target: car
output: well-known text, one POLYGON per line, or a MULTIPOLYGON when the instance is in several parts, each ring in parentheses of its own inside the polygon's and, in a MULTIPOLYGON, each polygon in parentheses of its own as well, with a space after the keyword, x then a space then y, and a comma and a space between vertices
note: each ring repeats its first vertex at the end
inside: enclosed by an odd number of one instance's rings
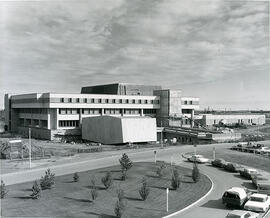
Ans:
POLYGON ((252 194, 246 188, 238 187, 233 187, 224 192, 224 193, 222 197, 222 203, 226 205, 228 207, 235 207, 242 208, 249 198, 249 196, 252 194))
POLYGON ((245 203, 244 208, 244 209, 252 211, 261 212, 265 212, 269 209, 270 205, 270 197, 268 195, 264 194, 263 194, 256 193, 252 194, 247 202, 245 203))
POLYGON ((211 162, 211 163, 213 166, 221 168, 225 166, 227 162, 223 159, 216 159, 211 162))
POLYGON ((258 171, 255 169, 251 168, 245 168, 239 171, 241 176, 247 179, 251 180, 253 178, 251 177, 258 174, 258 171))
POLYGON ((193 155, 187 158, 188 160, 188 161, 192 162, 201 163, 205 163, 209 162, 209 159, 205 158, 201 155, 193 155))
POLYGON ((254 212, 247 211, 241 210, 234 210, 230 212, 229 212, 226 217, 227 218, 258 218, 259 216, 259 214, 254 212))
POLYGON ((235 163, 227 162, 223 167, 226 171, 233 172, 238 172, 242 169, 241 165, 235 163))

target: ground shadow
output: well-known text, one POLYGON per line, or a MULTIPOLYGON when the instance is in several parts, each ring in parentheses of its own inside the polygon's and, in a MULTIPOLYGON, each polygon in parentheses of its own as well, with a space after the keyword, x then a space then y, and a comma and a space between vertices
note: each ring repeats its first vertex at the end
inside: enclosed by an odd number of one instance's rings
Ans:
POLYGON ((116 218, 116 216, 105 214, 101 214, 100 213, 99 218, 116 218))
POLYGON ((142 199, 134 197, 129 197, 125 196, 125 199, 133 201, 142 201, 142 199))
POLYGON ((222 204, 222 200, 220 199, 216 199, 218 200, 210 200, 206 203, 201 206, 202 207, 212 208, 217 209, 224 209, 226 208, 225 205, 222 204))
POLYGON ((159 186, 149 185, 149 187, 154 188, 165 190, 168 188, 170 189, 168 190, 176 190, 170 187, 164 186, 159 186))
POLYGON ((32 199, 32 197, 30 196, 17 196, 15 197, 14 198, 25 200, 28 199, 32 199))
POLYGON ((98 190, 106 190, 106 188, 101 186, 96 186, 94 187, 90 185, 86 186, 85 187, 89 189, 96 188, 98 190))
POLYGON ((243 186, 248 189, 255 189, 255 185, 254 187, 253 183, 249 182, 243 182, 242 185, 243 186))
POLYGON ((80 202, 88 203, 92 203, 92 201, 88 199, 75 199, 77 198, 64 197, 65 199, 72 200, 80 202))
MULTIPOLYGON (((151 177, 151 178, 160 178, 159 176, 156 175, 146 175, 146 177, 151 177)), ((161 177, 161 178, 163 178, 161 177)))
POLYGON ((110 170, 104 171, 106 170, 102 171, 98 171, 98 173, 104 173, 111 172, 112 173, 121 172, 121 169, 117 170, 110 170))
POLYGON ((234 174, 235 177, 238 178, 245 180, 250 180, 248 178, 244 177, 239 174, 234 174))
POLYGON ((136 209, 143 210, 147 210, 154 211, 152 210, 157 211, 166 211, 161 209, 155 208, 147 208, 139 207, 135 207, 136 209))
POLYGON ((123 179, 122 178, 116 177, 117 178, 113 178, 113 180, 119 181, 123 181, 123 179))
POLYGON ((76 183, 73 181, 65 181, 62 183, 76 183))
POLYGON ((22 189, 22 191, 32 191, 32 188, 24 188, 26 189, 22 189))

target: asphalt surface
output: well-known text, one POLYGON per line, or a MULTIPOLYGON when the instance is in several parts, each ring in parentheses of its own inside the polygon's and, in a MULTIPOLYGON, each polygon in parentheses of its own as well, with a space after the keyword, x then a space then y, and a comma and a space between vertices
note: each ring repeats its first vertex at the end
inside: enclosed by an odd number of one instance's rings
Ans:
MULTIPOLYGON (((208 217, 218 218, 225 217, 229 210, 224 207, 221 202, 222 194, 229 188, 235 186, 240 186, 246 182, 246 181, 240 178, 237 174, 229 173, 219 169, 217 169, 207 164, 203 165, 199 165, 201 172, 209 176, 213 182, 214 186, 210 194, 198 203, 190 208, 180 213, 173 216, 174 217, 189 218, 201 217, 199 218, 210 218, 208 217)), ((134 162, 149 161, 154 161, 154 154, 153 150, 148 150, 138 151, 134 150, 132 151, 120 151, 118 155, 116 152, 109 153, 97 159, 90 159, 85 158, 83 161, 76 162, 71 161, 64 164, 54 166, 50 166, 51 170, 57 175, 62 175, 85 171, 119 164, 118 160, 123 152, 126 152, 134 162)), ((163 160, 168 162, 172 162, 178 165, 191 168, 192 164, 187 162, 182 158, 182 154, 189 152, 193 152, 194 148, 191 146, 185 146, 172 147, 168 149, 157 149, 157 160, 163 160)), ((43 175, 47 167, 43 168, 40 168, 1 175, 1 179, 5 181, 6 185, 21 183, 38 179, 43 175)), ((229 147, 233 144, 213 144, 211 145, 199 145, 197 148, 197 154, 202 149, 213 149, 213 147, 229 147)))

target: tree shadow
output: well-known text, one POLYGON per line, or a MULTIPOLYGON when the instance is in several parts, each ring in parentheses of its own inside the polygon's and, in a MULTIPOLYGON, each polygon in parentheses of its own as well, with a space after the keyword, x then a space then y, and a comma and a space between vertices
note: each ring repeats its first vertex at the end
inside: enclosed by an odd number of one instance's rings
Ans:
POLYGON ((125 199, 133 201, 142 201, 142 199, 134 197, 129 197, 125 196, 125 199))
POLYGON ((79 199, 67 197, 64 197, 65 199, 72 200, 85 203, 91 203, 94 202, 88 199, 79 199))
POLYGON ((22 191, 32 191, 32 188, 24 188, 26 189, 22 189, 22 191))
POLYGON ((90 185, 84 187, 87 187, 85 188, 91 189, 96 188, 98 190, 106 190, 106 188, 101 186, 96 186, 94 187, 90 185))
POLYGON ((100 171, 97 172, 99 173, 104 173, 111 172, 112 173, 121 172, 121 169, 117 170, 108 170, 104 171, 106 170, 100 171))
POLYGON ((157 178, 161 179, 163 177, 160 177, 156 175, 146 175, 146 177, 157 178))
POLYGON ((105 214, 101 214, 100 213, 99 218, 116 218, 116 216, 105 214))
POLYGON ((210 200, 204 204, 200 206, 203 207, 204 207, 216 209, 226 209, 226 206, 222 204, 222 200, 220 199, 216 199, 218 200, 210 200))
POLYGON ((152 210, 157 211, 164 211, 164 210, 157 208, 147 208, 139 207, 135 207, 136 209, 143 210, 147 210, 154 211, 152 210))
POLYGON ((32 197, 30 196, 17 196, 12 198, 22 199, 23 200, 32 199, 32 197))
POLYGON ((250 180, 248 178, 244 177, 239 174, 234 174, 233 176, 237 178, 239 178, 245 180, 250 180))
POLYGON ((70 183, 68 184, 72 183, 75 183, 75 181, 66 181, 62 183, 70 183))

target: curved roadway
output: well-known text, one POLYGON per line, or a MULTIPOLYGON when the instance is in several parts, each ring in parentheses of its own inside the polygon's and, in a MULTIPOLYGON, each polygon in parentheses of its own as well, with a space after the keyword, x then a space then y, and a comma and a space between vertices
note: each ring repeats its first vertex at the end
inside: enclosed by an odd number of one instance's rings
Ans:
MULTIPOLYGON (((208 175, 212 180, 214 184, 213 190, 211 191, 209 195, 192 207, 171 217, 192 218, 198 217, 203 218, 213 217, 214 218, 225 217, 228 211, 221 203, 221 197, 225 190, 233 186, 241 186, 245 181, 231 173, 226 172, 206 165, 199 165, 201 172, 208 175)), ((153 149, 149 149, 142 151, 131 151, 109 152, 102 157, 98 159, 89 160, 89 158, 78 162, 72 162, 50 167, 56 175, 61 175, 105 167, 119 164, 118 160, 121 155, 121 153, 126 152, 132 160, 136 162, 143 161, 154 161, 154 154, 153 149)), ((168 149, 157 149, 157 159, 166 161, 168 162, 173 161, 175 164, 191 168, 192 164, 184 161, 181 156, 182 154, 194 151, 192 146, 181 146, 176 147, 172 147, 168 149)), ((44 174, 45 168, 39 168, 20 172, 1 175, 6 184, 12 184, 25 182, 40 178, 44 174)), ((197 149, 198 153, 202 149, 212 149, 214 145, 200 145, 197 149)), ((231 144, 218 144, 217 147, 226 147, 231 146, 231 144)))

